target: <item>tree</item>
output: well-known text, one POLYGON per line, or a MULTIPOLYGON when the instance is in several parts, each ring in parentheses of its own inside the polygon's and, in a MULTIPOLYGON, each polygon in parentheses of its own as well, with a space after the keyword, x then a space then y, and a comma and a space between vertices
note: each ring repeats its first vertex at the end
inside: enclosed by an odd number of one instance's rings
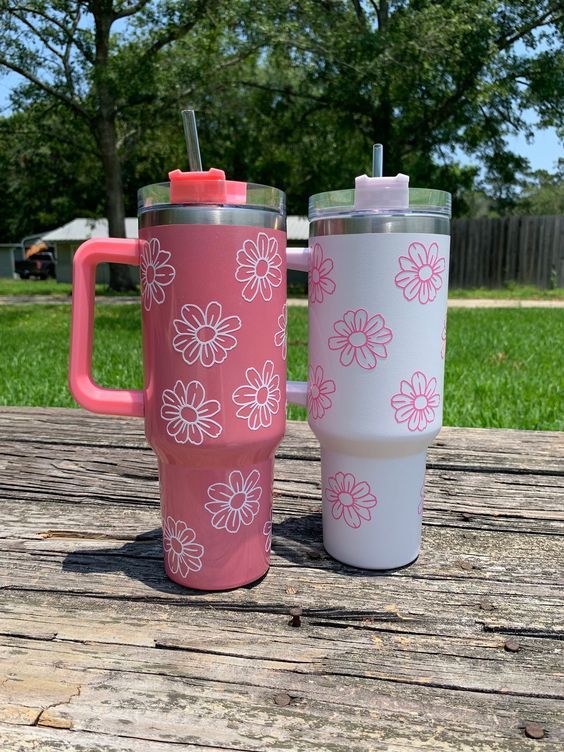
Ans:
POLYGON ((65 107, 55 101, 34 103, 0 121, 0 171, 3 177, 3 199, 0 203, 0 238, 12 240, 58 226, 77 216, 96 217, 103 215, 104 205, 103 175, 94 140, 82 120, 69 114, 65 107))
POLYGON ((290 208, 302 207, 311 192, 352 186, 355 175, 370 169, 371 143, 381 141, 385 146, 385 173, 404 171, 412 177, 412 184, 440 186, 457 194, 474 186, 478 168, 456 165, 456 148, 477 157, 486 170, 489 188, 496 200, 509 202, 512 184, 527 162, 509 152, 506 141, 508 134, 532 130, 523 113, 527 108, 536 111, 541 126, 558 125, 564 91, 564 57, 561 49, 563 8, 553 0, 473 0, 311 0, 277 2, 253 5, 252 16, 242 16, 249 28, 262 10, 270 19, 270 42, 254 69, 242 66, 235 70, 233 85, 215 90, 215 128, 228 143, 227 122, 241 122, 247 137, 240 133, 234 151, 258 180, 285 186, 292 197, 290 208))
MULTIPOLYGON (((154 95, 151 85, 159 55, 172 43, 190 33, 204 18, 212 16, 219 3, 215 0, 178 1, 122 0, 0 0, 0 67, 18 73, 27 83, 20 95, 28 102, 49 101, 58 103, 85 125, 94 140, 104 179, 106 206, 110 235, 122 238, 125 234, 125 220, 120 151, 119 119, 128 108, 144 106, 154 95), (130 23, 141 16, 144 24, 144 47, 138 55, 127 54, 132 43, 128 38, 121 39, 112 30, 117 22, 130 23)), ((131 285, 129 274, 123 267, 111 265, 111 285, 115 289, 124 289, 131 285)))
POLYGON ((552 174, 544 170, 532 171, 522 183, 521 188, 515 211, 521 213, 544 215, 564 215, 564 159, 560 158, 558 162, 558 167, 556 172, 552 174))

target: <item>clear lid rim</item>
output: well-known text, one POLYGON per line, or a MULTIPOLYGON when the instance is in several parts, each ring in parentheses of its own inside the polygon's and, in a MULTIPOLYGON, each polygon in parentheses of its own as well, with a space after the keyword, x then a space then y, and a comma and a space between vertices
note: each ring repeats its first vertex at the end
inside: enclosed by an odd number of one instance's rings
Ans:
POLYGON ((409 187, 409 207, 377 207, 356 209, 354 205, 355 199, 355 188, 322 192, 312 195, 309 200, 309 210, 308 215, 310 220, 319 218, 345 214, 357 216, 376 215, 392 215, 409 213, 420 214, 431 214, 451 217, 452 196, 449 192, 438 189, 409 187))

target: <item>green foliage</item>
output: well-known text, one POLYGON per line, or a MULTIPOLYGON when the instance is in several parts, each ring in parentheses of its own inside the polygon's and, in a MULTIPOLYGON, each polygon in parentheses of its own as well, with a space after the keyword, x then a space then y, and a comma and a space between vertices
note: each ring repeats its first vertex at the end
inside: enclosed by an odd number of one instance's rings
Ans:
MULTIPOLYGON (((445 424, 452 425, 560 430, 564 428, 559 376, 562 371, 562 353, 564 349, 563 310, 517 309, 449 310, 448 324, 445 393, 445 424)), ((66 305, 0 306, 0 404, 48 406, 74 406, 67 388, 67 379, 70 306, 66 305)), ((141 388, 143 384, 139 306, 98 305, 96 311, 94 361, 94 378, 104 386, 120 388, 141 388)), ((307 308, 290 306, 289 313, 288 378, 302 380, 307 377, 307 308)), ((303 418, 305 410, 291 406, 288 413, 290 418, 303 418)))
POLYGON ((0 203, 0 237, 3 242, 20 240, 22 236, 52 229, 78 216, 87 217, 103 216, 104 206, 103 178, 93 139, 83 122, 57 102, 51 104, 31 103, 25 111, 15 112, 12 116, 0 119, 0 168, 3 178, 3 199, 0 203))
MULTIPOLYGON (((377 139, 385 144, 385 173, 409 173, 412 184, 443 188, 453 193, 455 214, 469 212, 478 187, 478 168, 456 164, 455 149, 474 155, 486 172, 487 212, 512 211, 519 202, 517 176, 528 168, 525 161, 508 151, 506 140, 511 133, 531 134, 531 126, 522 113, 535 111, 540 125, 560 127, 564 92, 564 55, 562 51, 562 8, 553 0, 396 0, 372 2, 345 0, 261 0, 251 3, 246 0, 148 0, 140 3, 61 0, 33 4, 50 12, 67 28, 80 14, 66 68, 45 44, 65 51, 68 39, 55 23, 39 25, 38 16, 27 18, 40 26, 43 42, 16 15, 18 3, 0 0, 0 7, 9 10, 0 20, 0 68, 8 61, 43 79, 46 88, 28 81, 14 96, 15 113, 1 121, 0 163, 9 187, 9 202, 0 208, 0 238, 16 238, 78 216, 102 213, 106 194, 96 125, 101 105, 100 90, 110 97, 127 214, 136 213, 136 190, 143 184, 165 180, 169 169, 187 165, 179 110, 189 105, 197 107, 204 165, 223 167, 230 177, 277 185, 287 190, 289 212, 304 214, 311 193, 352 186, 356 175, 370 170, 371 146, 377 139), (107 66, 99 70, 91 63, 95 43, 92 13, 103 7, 114 9, 107 66)), ((533 212, 545 206, 545 193, 529 203, 533 212)))
POLYGON ((520 195, 516 207, 516 213, 521 213, 543 215, 555 215, 564 214, 564 159, 560 159, 558 163, 558 170, 555 175, 543 170, 532 172, 527 180, 523 181, 520 195))

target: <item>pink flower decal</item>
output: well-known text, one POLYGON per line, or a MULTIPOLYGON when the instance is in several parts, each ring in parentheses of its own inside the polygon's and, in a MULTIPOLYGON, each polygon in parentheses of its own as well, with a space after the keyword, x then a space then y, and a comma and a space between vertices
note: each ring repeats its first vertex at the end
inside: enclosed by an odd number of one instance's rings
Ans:
POLYGON ((421 516, 423 512, 424 502, 424 484, 423 484, 420 490, 420 500, 419 502, 417 512, 418 510, 418 515, 421 516))
POLYGON ((315 243, 311 256, 311 261, 308 276, 308 284, 309 298, 311 302, 323 302, 324 296, 334 294, 336 287, 335 281, 329 275, 335 265, 331 258, 324 258, 324 253, 320 243, 315 243))
POLYGON ((391 400, 391 404, 395 411, 395 419, 397 423, 407 423, 409 431, 422 431, 435 420, 435 410, 439 405, 440 397, 436 389, 438 380, 434 377, 428 380, 422 372, 416 370, 410 381, 402 380, 400 386, 400 392, 394 395, 391 400))
POLYGON ((205 436, 216 438, 222 433, 222 426, 211 418, 220 411, 220 403, 215 400, 206 400, 204 386, 198 381, 192 381, 185 385, 178 379, 174 388, 164 390, 162 398, 161 417, 167 424, 167 432, 177 443, 184 444, 188 443, 198 445, 202 444, 205 436))
POLYGON ((416 241, 409 245, 407 256, 400 256, 399 261, 401 271, 395 276, 395 285, 402 290, 405 300, 411 301, 417 298, 421 304, 426 304, 435 300, 438 291, 443 283, 442 274, 446 269, 445 259, 438 256, 438 246, 436 242, 431 243, 428 250, 421 242, 416 241))
POLYGON ((342 319, 334 323, 333 328, 337 335, 329 338, 328 343, 330 350, 341 350, 340 363, 345 367, 350 366, 354 361, 364 369, 372 369, 376 367, 378 358, 383 359, 387 357, 388 353, 386 346, 392 339, 392 332, 385 324, 383 317, 379 314, 369 317, 367 311, 363 309, 346 311, 342 319))
POLYGON ((445 358, 446 350, 446 335, 447 317, 445 316, 441 337, 442 338, 441 357, 443 359, 445 358))
POLYGON ((265 544, 265 552, 269 554, 271 550, 272 534, 272 521, 267 521, 264 525, 263 529, 263 533, 266 537, 265 544))
POLYGON ((276 331, 274 339, 275 345, 282 348, 282 355, 284 360, 286 360, 287 348, 287 305, 284 303, 281 315, 278 318, 278 325, 279 329, 276 331))
POLYGON ((332 505, 332 516, 336 519, 343 519, 348 526, 354 528, 359 528, 363 521, 371 521, 371 511, 377 504, 377 498, 372 494, 369 484, 365 481, 358 482, 353 474, 339 472, 328 479, 329 487, 325 489, 328 502, 332 505))
POLYGON ((278 250, 278 242, 276 238, 270 237, 265 232, 260 232, 256 241, 246 240, 242 248, 237 253, 237 269, 235 277, 240 282, 245 284, 242 293, 244 299, 248 302, 253 301, 258 294, 266 301, 270 301, 272 297, 272 288, 278 288, 282 281, 282 274, 281 270, 282 260, 278 250))
POLYGON ((190 571, 197 572, 201 570, 204 547, 195 541, 196 537, 195 531, 189 527, 184 521, 172 519, 169 515, 163 525, 163 547, 170 570, 174 573, 186 577, 190 571))
POLYGON ((307 393, 307 403, 308 411, 312 418, 317 419, 323 418, 327 410, 331 408, 333 403, 329 395, 334 394, 336 390, 335 383, 332 379, 324 379, 324 375, 322 367, 318 366, 314 368, 310 365, 307 393))
POLYGON ((236 413, 237 417, 247 420, 250 430, 257 430, 261 427, 269 427, 272 423, 272 416, 278 413, 280 405, 281 394, 279 386, 279 376, 274 373, 274 363, 270 360, 266 360, 261 372, 251 367, 246 370, 247 383, 236 389, 232 396, 233 402, 240 407, 236 413))
POLYGON ((153 238, 148 242, 143 243, 140 255, 140 273, 143 307, 149 311, 153 303, 162 304, 165 299, 165 288, 172 283, 175 277, 175 268, 168 263, 171 257, 171 253, 160 248, 160 243, 157 238, 153 238))
POLYGON ((212 301, 207 306, 204 312, 198 305, 188 304, 182 306, 180 319, 175 319, 173 323, 176 333, 172 343, 175 350, 181 353, 184 360, 189 366, 197 362, 206 367, 210 367, 216 364, 223 363, 227 357, 227 352, 235 348, 237 344, 237 340, 233 333, 241 328, 241 319, 237 316, 229 316, 222 319, 222 305, 218 302, 212 301))
POLYGON ((205 509, 212 514, 211 525, 217 529, 224 529, 230 533, 237 533, 242 525, 247 526, 251 524, 259 512, 259 503, 262 493, 259 470, 254 469, 246 478, 237 470, 231 472, 227 483, 214 483, 208 489, 209 502, 205 504, 205 509))

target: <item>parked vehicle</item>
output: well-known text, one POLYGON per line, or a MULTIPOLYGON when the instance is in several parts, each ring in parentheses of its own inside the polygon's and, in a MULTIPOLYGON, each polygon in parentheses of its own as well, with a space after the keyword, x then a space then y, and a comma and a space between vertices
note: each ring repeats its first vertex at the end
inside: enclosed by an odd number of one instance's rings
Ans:
POLYGON ((25 249, 25 259, 15 261, 15 270, 21 279, 29 279, 33 277, 44 280, 50 277, 55 278, 56 274, 56 261, 54 249, 42 241, 25 249))

